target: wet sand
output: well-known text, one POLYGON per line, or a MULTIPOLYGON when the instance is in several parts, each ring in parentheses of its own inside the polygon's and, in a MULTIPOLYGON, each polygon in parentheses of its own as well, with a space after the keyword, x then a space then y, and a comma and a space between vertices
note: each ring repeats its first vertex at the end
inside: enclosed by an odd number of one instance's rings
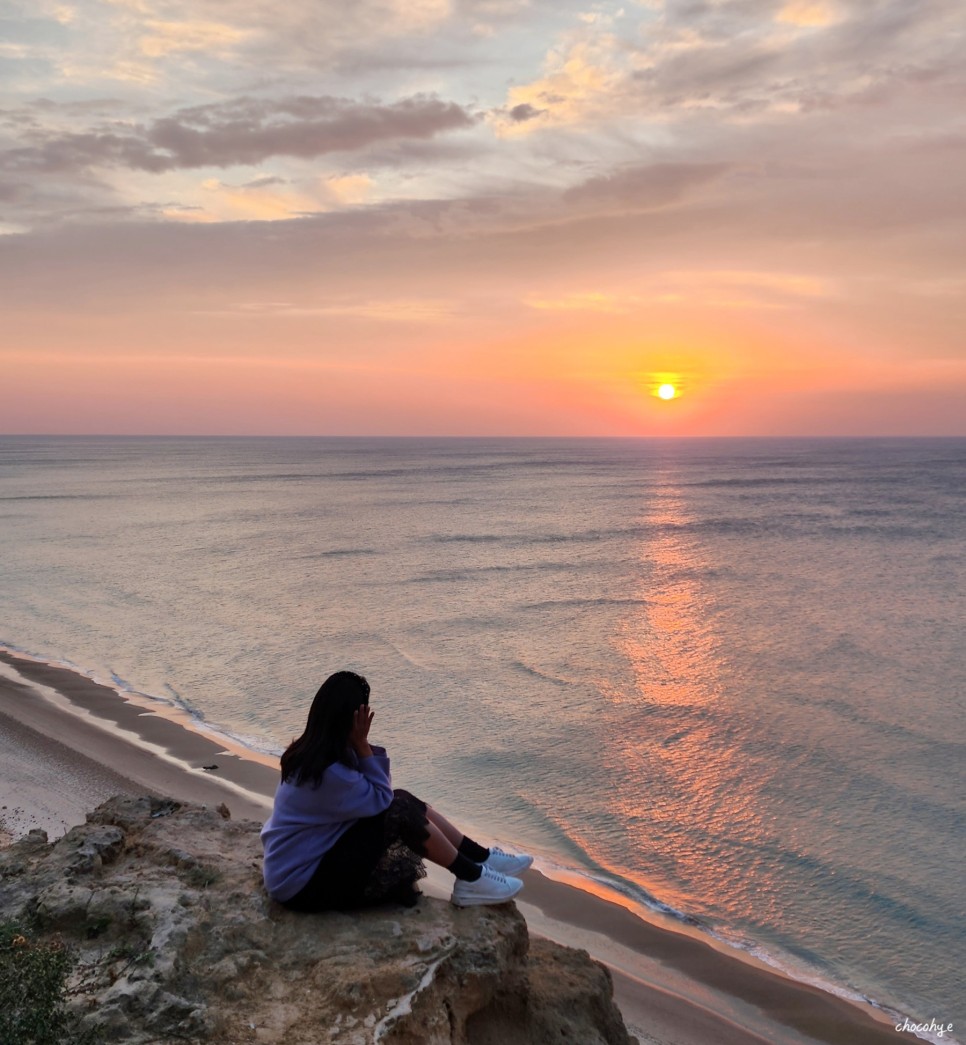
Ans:
MULTIPOLYGON (((38 826, 54 837, 84 819, 86 812, 112 795, 153 793, 209 805, 227 804, 235 818, 262 821, 268 814, 278 772, 274 764, 188 727, 171 715, 127 701, 114 690, 67 669, 0 654, 0 770, 0 842, 38 826)), ((650 1045, 886 1045, 920 1039, 897 1032, 885 1016, 780 975, 765 966, 721 949, 687 928, 645 919, 619 904, 531 870, 519 904, 533 932, 585 949, 612 969, 617 999, 631 1032, 650 1045)), ((430 875, 430 892, 446 895, 445 872, 430 875)))

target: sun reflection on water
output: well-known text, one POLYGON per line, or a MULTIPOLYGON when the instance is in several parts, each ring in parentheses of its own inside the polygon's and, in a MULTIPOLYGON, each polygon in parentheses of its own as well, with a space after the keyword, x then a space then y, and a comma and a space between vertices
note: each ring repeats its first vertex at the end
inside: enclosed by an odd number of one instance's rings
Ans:
POLYGON ((754 875, 754 887, 749 886, 749 850, 762 849, 767 835, 760 792, 762 783, 748 761, 723 702, 722 681, 726 659, 714 625, 720 610, 702 578, 716 566, 690 526, 693 521, 681 492, 670 481, 647 510, 639 555, 641 604, 622 620, 613 643, 628 666, 630 686, 602 685, 620 727, 616 745, 624 771, 609 802, 615 815, 625 826, 626 840, 637 865, 614 869, 666 901, 697 914, 705 913, 704 904, 746 915, 774 907, 776 900, 765 856, 754 875))

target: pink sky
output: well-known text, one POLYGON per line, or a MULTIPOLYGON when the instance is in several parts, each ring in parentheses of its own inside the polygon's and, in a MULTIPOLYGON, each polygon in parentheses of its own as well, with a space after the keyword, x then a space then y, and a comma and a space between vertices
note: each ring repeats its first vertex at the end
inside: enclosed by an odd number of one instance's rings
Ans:
POLYGON ((0 279, 4 432, 118 433, 707 435, 966 434, 966 71, 966 16, 959 1, 655 0, 620 5, 458 0, 263 3, 259 0, 41 0, 14 7, 0 52, 0 279), (679 389, 668 403, 653 394, 662 380, 679 389))

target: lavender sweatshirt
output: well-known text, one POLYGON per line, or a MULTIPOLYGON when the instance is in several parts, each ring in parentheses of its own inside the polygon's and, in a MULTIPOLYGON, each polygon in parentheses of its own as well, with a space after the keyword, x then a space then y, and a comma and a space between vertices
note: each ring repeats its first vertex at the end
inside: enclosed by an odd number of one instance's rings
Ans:
POLYGON ((361 759, 350 753, 356 767, 335 762, 326 769, 318 786, 309 784, 299 785, 283 781, 277 786, 273 810, 261 832, 264 854, 263 875, 266 888, 273 899, 283 902, 292 898, 308 883, 321 858, 358 819, 375 815, 386 809, 393 799, 389 758, 384 748, 373 746, 373 755, 361 759))

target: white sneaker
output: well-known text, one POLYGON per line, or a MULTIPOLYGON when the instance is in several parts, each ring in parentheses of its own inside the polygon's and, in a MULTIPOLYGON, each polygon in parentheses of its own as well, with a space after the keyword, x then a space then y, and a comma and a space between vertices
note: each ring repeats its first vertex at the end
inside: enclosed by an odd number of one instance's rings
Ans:
POLYGON ((523 887, 523 882, 515 877, 506 876, 493 870, 485 864, 481 866, 481 877, 475 881, 456 880, 450 901, 457 907, 465 907, 477 905, 500 904, 512 899, 523 887))
POLYGON ((483 866, 505 875, 517 875, 529 868, 533 862, 533 857, 525 854, 514 854, 508 853, 497 847, 491 847, 489 856, 483 866))

